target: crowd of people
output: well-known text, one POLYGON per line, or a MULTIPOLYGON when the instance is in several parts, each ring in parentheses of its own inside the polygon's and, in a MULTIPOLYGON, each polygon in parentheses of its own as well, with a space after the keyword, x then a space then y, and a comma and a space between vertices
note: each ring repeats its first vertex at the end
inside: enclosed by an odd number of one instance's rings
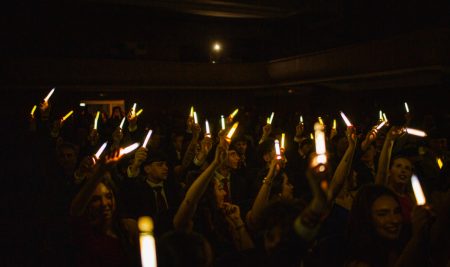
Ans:
POLYGON ((111 114, 103 112, 96 123, 96 115, 83 108, 63 120, 52 114, 51 101, 44 101, 30 117, 29 138, 36 179, 36 209, 39 257, 35 263, 44 266, 141 266, 138 219, 144 215, 153 218, 158 266, 371 266, 448 266, 450 251, 449 225, 450 221, 450 160, 446 132, 432 124, 422 129, 428 134, 425 138, 411 135, 404 129, 412 122, 408 113, 403 125, 393 125, 385 118, 368 125, 333 126, 332 121, 318 122, 325 128, 326 150, 325 158, 317 153, 314 136, 298 118, 284 129, 274 126, 270 121, 240 121, 240 113, 225 117, 224 127, 212 127, 210 132, 187 111, 183 128, 176 128, 163 118, 162 124, 145 127, 134 107, 126 111, 116 106, 111 114), (418 177, 426 198, 426 203, 418 203, 411 184, 412 175, 418 177), (140 146, 127 155, 122 149, 137 142, 140 146), (233 136, 229 136, 230 127, 236 122, 241 122, 233 136), (95 154, 106 141, 106 149, 101 155, 95 154), (150 129, 152 133, 147 145, 142 144, 150 129), (284 140, 279 154, 274 145, 284 140))

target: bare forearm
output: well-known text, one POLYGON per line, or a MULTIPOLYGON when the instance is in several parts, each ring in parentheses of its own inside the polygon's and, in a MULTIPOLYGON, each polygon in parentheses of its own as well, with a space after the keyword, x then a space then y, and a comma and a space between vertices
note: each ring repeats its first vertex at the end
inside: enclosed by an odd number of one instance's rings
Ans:
POLYGON ((346 176, 347 178, 350 172, 353 159, 356 146, 353 144, 349 144, 349 145, 336 170, 331 181, 330 189, 327 198, 328 203, 330 203, 337 197, 339 193, 342 189, 345 182, 346 176))

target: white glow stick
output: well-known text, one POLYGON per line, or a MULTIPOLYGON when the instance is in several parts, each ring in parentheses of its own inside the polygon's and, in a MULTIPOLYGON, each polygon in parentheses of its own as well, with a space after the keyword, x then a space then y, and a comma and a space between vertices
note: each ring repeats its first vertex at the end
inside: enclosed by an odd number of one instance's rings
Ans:
POLYGON ((405 128, 406 132, 409 134, 421 137, 425 137, 428 135, 425 132, 417 129, 409 128, 405 128))
POLYGON ((208 120, 205 120, 205 135, 209 137, 211 136, 209 124, 208 120))
POLYGON ((121 149, 120 150, 120 155, 124 155, 129 153, 135 150, 139 147, 140 144, 139 143, 135 143, 125 148, 121 149))
POLYGON ((97 130, 98 125, 98 121, 100 113, 101 112, 97 111, 96 116, 94 122, 94 129, 97 130))
POLYGON ((48 101, 54 92, 55 90, 55 89, 54 87, 44 99, 45 102, 49 102, 48 101))
POLYGON ((304 117, 300 116, 300 123, 303 124, 304 122, 303 118, 304 117))
POLYGON ((379 122, 379 125, 375 128, 378 130, 382 128, 386 123, 387 122, 383 120, 380 124, 379 122))
POLYGON ((443 165, 443 162, 441 158, 437 158, 436 161, 439 167, 439 169, 442 169, 443 165))
POLYGON ((406 112, 409 113, 410 112, 409 109, 407 102, 404 102, 406 112))
POLYGON ((326 152, 325 135, 324 131, 324 127, 321 123, 316 123, 314 127, 315 133, 315 145, 317 157, 317 163, 320 164, 325 164, 327 161, 326 152))
POLYGON ((285 133, 282 133, 281 138, 281 148, 284 149, 285 149, 285 133))
POLYGON ((197 124, 198 124, 198 121, 197 114, 194 110, 194 123, 197 124))
POLYGON ((151 218, 152 217, 145 216, 138 218, 138 226, 140 233, 139 235, 140 243, 141 259, 142 267, 157 267, 156 249, 155 240, 152 233, 153 231, 153 222, 151 218))
POLYGON ((132 116, 136 116, 136 109, 137 103, 134 103, 132 107, 131 112, 132 116))
POLYGON ((68 119, 66 118, 68 118, 72 115, 74 111, 72 110, 64 116, 61 120, 62 122, 66 120, 68 119))
POLYGON ((122 131, 125 121, 125 117, 124 117, 121 122, 119 126, 119 127, 122 131))
POLYGON ((239 124, 239 122, 235 122, 237 123, 234 123, 232 127, 228 133, 226 137, 226 140, 229 142, 231 142, 231 139, 233 135, 239 124))
POLYGON ((32 117, 34 117, 34 114, 37 107, 37 105, 34 105, 32 109, 30 114, 31 114, 32 117))
POLYGON ((416 200, 417 205, 422 205, 426 204, 426 199, 418 178, 414 173, 411 178, 411 181, 414 193, 416 200))
POLYGON ((270 118, 268 119, 267 124, 272 124, 273 119, 274 115, 274 112, 272 112, 270 118))
POLYGON ((85 107, 86 105, 86 104, 82 102, 81 104, 80 102, 80 107, 85 107))
POLYGON ((379 120, 382 121, 384 120, 383 115, 383 113, 381 109, 379 112, 379 120))
POLYGON ((279 141, 277 140, 274 141, 275 149, 276 157, 277 159, 281 159, 281 154, 279 141))
POLYGON ((225 120, 223 115, 221 115, 221 124, 222 130, 225 130, 226 126, 225 125, 225 120))
POLYGON ((236 109, 233 111, 234 112, 230 114, 229 117, 232 119, 236 116, 239 110, 240 109, 236 109))
POLYGON ((345 114, 341 111, 340 114, 344 121, 348 128, 349 127, 353 125, 351 123, 345 114))
POLYGON ((148 142, 152 134, 152 130, 150 129, 147 134, 143 144, 142 147, 146 148, 148 142))
POLYGON ((96 160, 98 160, 105 149, 107 145, 107 142, 103 143, 101 147, 99 149, 95 154, 95 156, 94 156, 96 160))
POLYGON ((384 113, 382 114, 383 118, 384 121, 388 121, 386 114, 387 113, 384 113))

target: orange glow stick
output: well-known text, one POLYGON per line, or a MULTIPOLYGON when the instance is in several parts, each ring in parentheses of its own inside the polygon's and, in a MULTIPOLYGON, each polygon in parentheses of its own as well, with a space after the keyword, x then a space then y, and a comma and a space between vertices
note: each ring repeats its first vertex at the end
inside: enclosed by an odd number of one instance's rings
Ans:
POLYGON ((37 105, 34 105, 32 109, 30 114, 31 114, 32 117, 34 117, 34 114, 37 107, 37 105))
POLYGON ((418 178, 414 173, 411 178, 411 181, 414 193, 416 200, 417 205, 422 205, 426 204, 426 199, 418 178))
POLYGON ((232 119, 236 116, 239 110, 240 109, 236 109, 233 111, 234 112, 230 114, 229 117, 232 119))
POLYGON ((340 114, 347 126, 348 127, 352 126, 351 122, 349 120, 345 114, 341 111, 340 114))
POLYGON ((142 216, 144 217, 139 217, 138 222, 138 228, 140 232, 139 234, 140 244, 141 259, 142 267, 157 267, 156 249, 155 240, 153 236, 153 220, 148 216, 142 216))
POLYGON ((229 131, 225 139, 229 142, 231 142, 231 139, 237 128, 239 124, 239 122, 235 122, 237 123, 234 123, 232 127, 229 131))
POLYGON ((405 128, 406 133, 417 136, 422 137, 426 137, 427 135, 426 133, 420 130, 411 128, 405 128))
POLYGON ((64 122, 66 120, 68 120, 66 119, 72 115, 74 111, 72 110, 64 116, 61 120, 61 122, 64 122))
POLYGON ((281 159, 281 153, 279 141, 277 139, 274 141, 275 149, 276 157, 277 159, 281 159))
POLYGON ((150 129, 147 134, 143 144, 142 147, 145 148, 146 148, 148 142, 152 134, 152 130, 150 129))
POLYGON ((127 147, 122 149, 121 147, 120 151, 120 156, 127 154, 135 150, 139 147, 140 144, 139 143, 135 143, 127 147))
POLYGON ((44 99, 45 102, 49 102, 48 101, 54 92, 55 90, 55 89, 54 87, 44 99))

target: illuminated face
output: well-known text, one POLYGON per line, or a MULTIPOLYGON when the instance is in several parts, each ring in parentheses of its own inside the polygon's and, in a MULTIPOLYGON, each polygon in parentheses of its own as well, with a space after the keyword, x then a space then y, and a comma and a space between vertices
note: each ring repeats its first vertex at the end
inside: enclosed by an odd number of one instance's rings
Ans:
POLYGON ((383 238, 390 240, 396 240, 399 238, 400 232, 402 228, 402 220, 401 209, 397 201, 391 196, 384 195, 380 197, 373 203, 372 208, 372 215, 373 225, 378 235, 383 238))
POLYGON ((237 169, 239 165, 240 157, 237 151, 233 150, 229 150, 228 153, 228 167, 230 167, 232 169, 237 169))
POLYGON ((66 147, 62 147, 64 148, 61 148, 58 154, 58 161, 60 165, 61 166, 65 169, 69 170, 73 170, 76 168, 77 158, 76 153, 72 148, 66 147))
POLYGON ((158 183, 167 179, 168 173, 168 166, 166 161, 159 161, 157 162, 153 162, 149 164, 144 167, 144 170, 147 174, 149 179, 153 182, 158 183))
POLYGON ((96 188, 94 192, 88 207, 88 212, 90 220, 91 218, 91 223, 97 225, 106 223, 111 221, 114 213, 116 209, 115 199, 113 194, 111 190, 102 183, 99 183, 96 188))
POLYGON ((283 181, 282 186, 281 197, 284 199, 293 199, 293 191, 294 187, 293 186, 289 181, 288 176, 285 174, 283 174, 283 181))
POLYGON ((391 181, 395 184, 405 185, 406 184, 410 181, 412 174, 412 165, 410 161, 408 159, 404 158, 397 158, 393 162, 389 172, 389 176, 391 181))
POLYGON ((223 205, 225 199, 226 193, 226 192, 223 188, 222 184, 218 181, 215 178, 212 182, 214 183, 214 194, 218 209, 219 207, 220 209, 223 205))

